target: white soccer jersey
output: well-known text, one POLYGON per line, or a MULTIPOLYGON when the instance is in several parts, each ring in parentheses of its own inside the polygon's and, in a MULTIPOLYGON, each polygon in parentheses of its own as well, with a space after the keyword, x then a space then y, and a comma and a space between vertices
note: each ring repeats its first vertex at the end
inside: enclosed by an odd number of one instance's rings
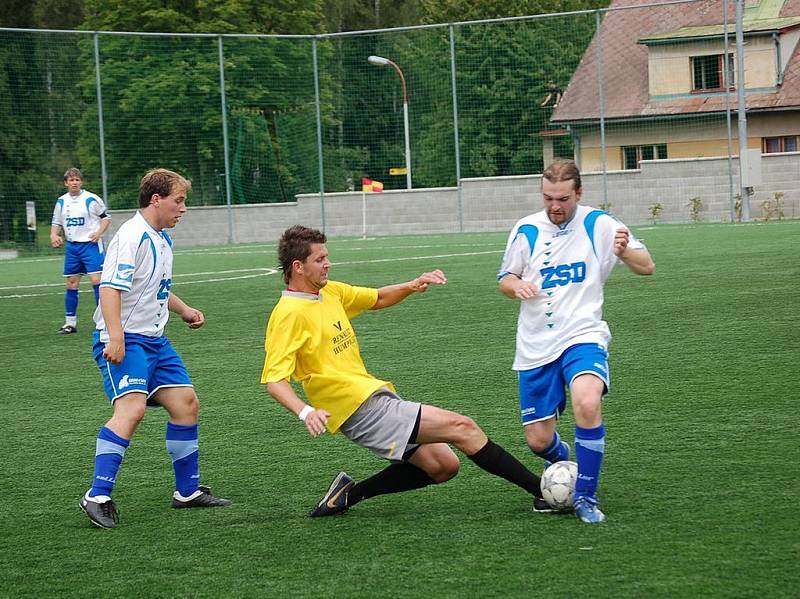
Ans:
MULTIPOLYGON (((172 241, 165 231, 156 231, 138 211, 135 216, 121 226, 109 244, 101 277, 101 287, 107 286, 121 291, 121 319, 124 332, 156 337, 162 336, 169 316, 168 303, 172 279, 172 241)), ((107 342, 109 337, 99 305, 93 315, 102 342, 107 342)))
MULTIPOLYGON (((78 196, 73 196, 69 193, 65 193, 57 199, 54 210, 51 224, 61 226, 64 230, 67 241, 74 242, 88 242, 92 240, 88 236, 99 228, 101 217, 106 211, 106 207, 100 197, 82 189, 78 196)), ((99 238, 97 243, 103 243, 99 238)))
MULTIPOLYGON (((602 318, 603 286, 613 267, 622 262, 614 255, 613 246, 616 229, 624 225, 603 211, 578 205, 574 217, 563 226, 552 224, 544 210, 517 221, 510 234, 498 278, 513 274, 538 286, 536 297, 521 302, 517 331, 516 353, 513 368, 517 370, 527 370, 553 362, 566 348, 579 343, 597 343, 607 348, 611 335, 607 324, 602 318)), ((639 249, 646 247, 631 235, 629 247, 639 249)))

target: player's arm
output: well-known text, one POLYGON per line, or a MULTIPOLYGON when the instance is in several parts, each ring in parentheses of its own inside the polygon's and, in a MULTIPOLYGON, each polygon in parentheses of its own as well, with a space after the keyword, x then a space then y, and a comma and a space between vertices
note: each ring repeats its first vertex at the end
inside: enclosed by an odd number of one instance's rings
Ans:
POLYGON ((630 236, 628 229, 624 227, 621 227, 616 230, 614 240, 614 253, 633 272, 640 275, 652 275, 655 270, 655 264, 650 254, 646 248, 634 248, 629 246, 630 236))
POLYGON ((204 315, 201 311, 189 306, 175 294, 170 292, 168 303, 168 309, 172 312, 180 316, 183 321, 187 323, 190 328, 195 329, 202 327, 205 321, 204 315))
POLYGON ((53 224, 51 227, 50 238, 52 247, 57 248, 63 246, 63 239, 61 235, 63 229, 61 225, 53 224))
POLYGON ((109 335, 109 341, 107 342, 103 351, 103 355, 107 361, 117 364, 121 362, 125 354, 125 347, 124 332, 121 321, 121 290, 108 286, 101 286, 99 293, 100 297, 99 303, 107 331, 109 335))
POLYGON ((499 284, 500 291, 506 296, 512 299, 527 300, 536 296, 539 288, 531 282, 522 280, 519 276, 513 273, 508 273, 500 279, 499 284))
POLYGON ((92 241, 97 241, 107 230, 111 223, 111 218, 104 212, 100 215, 101 219, 97 230, 95 231, 89 236, 92 241))
POLYGON ((443 272, 437 269, 433 271, 423 273, 413 280, 403 283, 385 286, 378 289, 378 299, 371 309, 375 310, 389 307, 398 303, 414 293, 421 293, 426 291, 429 285, 433 284, 442 285, 446 284, 447 280, 443 272))
POLYGON ((320 409, 315 409, 307 404, 298 397, 288 380, 283 380, 267 383, 267 391, 278 403, 304 421, 307 429, 313 437, 317 437, 325 431, 327 421, 330 414, 326 410, 320 409))

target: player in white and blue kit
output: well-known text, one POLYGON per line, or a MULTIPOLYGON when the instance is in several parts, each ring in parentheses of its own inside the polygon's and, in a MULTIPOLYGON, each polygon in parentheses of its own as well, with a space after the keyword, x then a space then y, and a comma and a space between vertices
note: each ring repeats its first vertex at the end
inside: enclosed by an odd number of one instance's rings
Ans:
POLYGON ((558 160, 544 171, 542 179, 544 210, 520 219, 511 231, 499 274, 500 290, 507 296, 521 301, 513 368, 518 371, 522 422, 529 448, 548 463, 569 459, 569 447, 556 432, 556 421, 566 406, 566 388, 569 388, 575 420, 575 453, 578 470, 574 506, 576 515, 584 522, 599 523, 606 518, 599 508, 596 494, 605 447, 605 430, 602 417, 602 397, 609 390, 610 378, 607 361, 607 350, 611 337, 608 325, 602 318, 603 286, 614 266, 623 262, 636 274, 651 275, 655 267, 649 252, 623 224, 603 211, 579 205, 582 191, 580 174, 573 160, 558 160))
POLYGON ((115 528, 118 522, 118 513, 111 496, 117 473, 130 440, 144 416, 146 406, 163 406, 169 414, 166 433, 166 447, 172 459, 176 486, 172 501, 173 508, 230 506, 231 501, 213 496, 208 488, 199 484, 198 400, 185 366, 163 332, 170 312, 176 313, 194 330, 204 325, 204 314, 188 305, 172 292, 172 241, 164 229, 174 227, 186 210, 186 197, 191 183, 176 173, 162 168, 147 172, 140 185, 139 212, 122 225, 110 243, 102 273, 99 305, 94 317, 97 326, 93 353, 103 378, 106 393, 113 404, 113 415, 100 431, 97 438, 93 485, 78 502, 94 525, 104 528, 115 528))
POLYGON ((56 334, 63 335, 77 333, 78 290, 82 275, 88 274, 92 282, 96 304, 99 300, 100 273, 103 266, 104 250, 102 237, 111 222, 102 199, 97 195, 82 189, 83 179, 80 169, 70 168, 65 172, 63 180, 68 192, 57 198, 51 223, 51 244, 55 249, 64 245, 61 232, 67 240, 63 274, 66 278, 65 305, 65 323, 56 334))

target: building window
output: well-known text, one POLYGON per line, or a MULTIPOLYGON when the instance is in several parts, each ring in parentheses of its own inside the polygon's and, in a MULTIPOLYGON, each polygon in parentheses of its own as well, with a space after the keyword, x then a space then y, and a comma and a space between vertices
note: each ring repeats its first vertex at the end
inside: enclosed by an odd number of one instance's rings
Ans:
POLYGON ((622 146, 622 161, 624 170, 635 170, 639 168, 639 163, 641 160, 668 159, 667 144, 658 144, 654 145, 622 146))
MULTIPOLYGON (((724 90, 725 74, 723 54, 713 55, 696 56, 690 58, 693 80, 692 78, 692 92, 715 91, 724 90)), ((734 66, 733 55, 728 53, 728 62, 731 81, 727 87, 732 88, 735 82, 734 73, 734 66)))
POLYGON ((800 136, 796 135, 789 135, 791 136, 767 137, 762 139, 762 153, 766 154, 770 153, 793 152, 797 152, 800 147, 800 136))

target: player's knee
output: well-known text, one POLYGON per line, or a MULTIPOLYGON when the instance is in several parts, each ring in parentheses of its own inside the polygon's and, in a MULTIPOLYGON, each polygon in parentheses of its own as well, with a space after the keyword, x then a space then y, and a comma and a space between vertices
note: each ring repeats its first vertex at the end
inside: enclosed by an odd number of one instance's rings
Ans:
POLYGON ((552 436, 550 439, 546 439, 538 437, 527 437, 527 443, 530 449, 533 453, 538 454, 545 452, 549 447, 552 443, 552 436))
POLYGON ((458 474, 460 467, 460 463, 457 456, 451 453, 449 455, 443 456, 439 459, 434 467, 427 473, 437 484, 445 482, 453 478, 458 474))
POLYGON ((458 414, 454 414, 452 419, 451 426, 457 439, 464 441, 474 438, 483 434, 481 429, 474 420, 466 416, 458 414))

